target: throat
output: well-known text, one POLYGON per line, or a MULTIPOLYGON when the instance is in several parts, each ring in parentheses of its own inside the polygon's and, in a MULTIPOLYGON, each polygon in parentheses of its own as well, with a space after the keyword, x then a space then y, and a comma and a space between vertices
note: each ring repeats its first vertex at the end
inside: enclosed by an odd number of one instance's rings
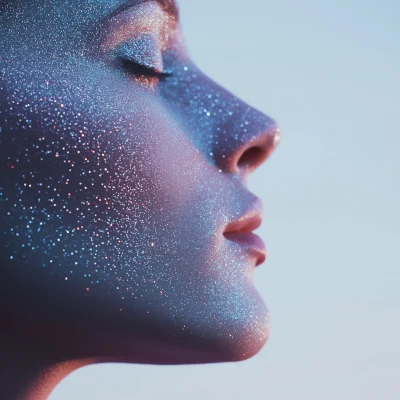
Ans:
POLYGON ((12 335, 6 334, 0 331, 0 386, 1 398, 4 400, 46 400, 52 391, 59 382, 70 373, 84 365, 83 363, 76 360, 66 360, 54 354, 47 349, 25 339, 19 338, 12 335))

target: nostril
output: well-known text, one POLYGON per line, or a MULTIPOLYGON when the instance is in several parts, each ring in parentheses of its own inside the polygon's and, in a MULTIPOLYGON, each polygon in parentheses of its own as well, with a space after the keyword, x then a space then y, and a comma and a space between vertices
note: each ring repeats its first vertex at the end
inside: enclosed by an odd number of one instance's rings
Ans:
POLYGON ((239 141, 235 133, 234 137, 227 135, 225 130, 223 136, 218 136, 217 146, 213 148, 212 154, 216 164, 220 169, 230 173, 239 173, 239 175, 245 177, 264 162, 275 148, 279 141, 280 137, 280 131, 278 125, 272 122, 268 125, 264 124, 262 128, 256 126, 254 129, 248 129, 246 135, 245 133, 239 141))
POLYGON ((248 149, 242 154, 237 163, 237 167, 240 169, 241 168, 249 168, 252 170, 256 168, 265 160, 268 154, 267 154, 266 150, 260 147, 255 146, 248 149))

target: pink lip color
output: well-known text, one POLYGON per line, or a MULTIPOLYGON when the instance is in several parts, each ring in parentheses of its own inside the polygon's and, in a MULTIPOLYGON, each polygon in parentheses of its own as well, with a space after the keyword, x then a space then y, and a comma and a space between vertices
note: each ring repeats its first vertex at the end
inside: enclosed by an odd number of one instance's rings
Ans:
POLYGON ((250 232, 256 229, 261 225, 262 221, 262 216, 259 214, 254 214, 255 215, 250 214, 244 216, 238 220, 233 222, 229 223, 225 230, 224 234, 231 233, 237 233, 242 232, 240 233, 250 232))
POLYGON ((256 256, 257 258, 256 266, 260 265, 265 261, 266 257, 266 246, 263 240, 257 235, 251 232, 239 232, 236 231, 232 232, 225 232, 224 235, 227 239, 237 243, 246 248, 250 252, 256 256))
POLYGON ((238 244, 256 258, 256 266, 257 266, 264 262, 266 258, 266 246, 262 239, 257 235, 252 232, 260 226, 262 222, 262 205, 261 200, 257 198, 252 205, 251 205, 236 219, 229 222, 225 227, 223 234, 228 240, 235 242, 238 244))

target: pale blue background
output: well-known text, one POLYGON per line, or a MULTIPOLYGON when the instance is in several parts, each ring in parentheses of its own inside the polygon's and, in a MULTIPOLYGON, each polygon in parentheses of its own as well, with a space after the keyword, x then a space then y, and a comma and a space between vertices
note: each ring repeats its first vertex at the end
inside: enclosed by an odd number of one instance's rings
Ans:
POLYGON ((268 259, 256 272, 255 281, 272 313, 272 331, 269 341, 259 354, 246 362, 199 366, 169 367, 108 364, 83 368, 67 377, 51 395, 50 400, 127 400, 132 399, 251 400, 359 400, 400 400, 400 187, 400 2, 396 0, 275 0, 201 0, 182 0, 181 15, 188 44, 194 59, 205 72, 239 96, 276 119, 282 127, 282 140, 278 149, 249 182, 250 189, 264 200, 265 219, 259 233, 265 238, 269 251, 268 259))

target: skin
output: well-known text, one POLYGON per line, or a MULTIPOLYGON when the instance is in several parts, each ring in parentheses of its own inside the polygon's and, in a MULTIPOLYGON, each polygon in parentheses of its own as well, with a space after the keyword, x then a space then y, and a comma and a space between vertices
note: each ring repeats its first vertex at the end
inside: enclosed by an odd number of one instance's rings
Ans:
POLYGON ((6 399, 45 399, 60 380, 76 368, 98 362, 125 362, 159 364, 187 364, 238 361, 250 358, 262 348, 269 335, 269 312, 253 284, 253 271, 261 256, 224 236, 225 227, 245 215, 262 215, 262 203, 246 186, 247 176, 266 159, 279 141, 279 129, 272 119, 249 106, 211 80, 194 65, 186 51, 177 17, 157 2, 134 2, 127 8, 124 1, 88 0, 0 1, 0 262, 0 385, 6 399))

